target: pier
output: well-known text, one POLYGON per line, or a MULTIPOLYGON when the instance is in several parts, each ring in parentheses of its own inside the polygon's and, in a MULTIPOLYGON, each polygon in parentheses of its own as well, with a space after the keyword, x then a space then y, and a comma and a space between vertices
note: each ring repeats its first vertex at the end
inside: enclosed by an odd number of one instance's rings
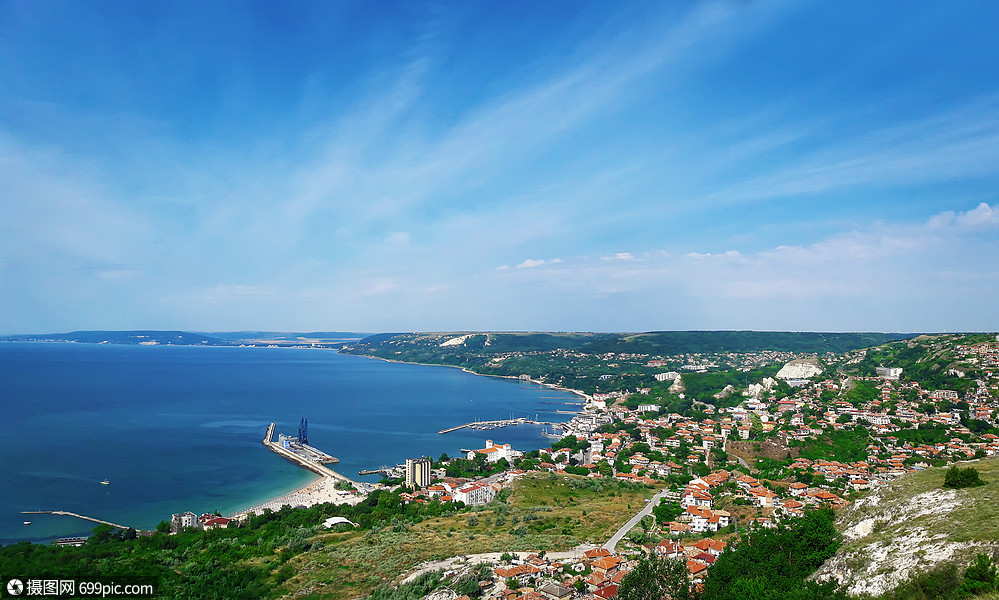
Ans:
POLYGON ((498 427, 513 426, 520 424, 548 425, 553 427, 560 428, 566 424, 527 419, 528 418, 521 418, 500 420, 484 421, 477 421, 460 425, 455 427, 448 428, 438 431, 438 434, 444 434, 459 430, 466 428, 479 429, 477 428, 490 429, 498 427))
MULTIPOLYGON (((100 524, 105 524, 120 529, 128 529, 131 527, 115 523, 66 511, 40 511, 21 511, 21 514, 44 514, 75 517, 76 518, 93 522, 100 524)), ((135 529, 137 532, 142 530, 135 529)))
POLYGON ((406 472, 405 465, 397 465, 393 467, 388 467, 384 465, 376 469, 368 469, 359 471, 358 475, 381 475, 386 478, 395 478, 404 477, 406 472))
POLYGON ((309 445, 290 441, 297 438, 287 438, 283 435, 279 436, 279 442, 274 442, 273 438, 277 423, 272 422, 268 427, 267 432, 262 442, 265 447, 286 459, 303 467, 323 477, 328 477, 347 482, 360 489, 361 484, 352 480, 341 474, 325 466, 325 464, 339 462, 339 460, 309 445))

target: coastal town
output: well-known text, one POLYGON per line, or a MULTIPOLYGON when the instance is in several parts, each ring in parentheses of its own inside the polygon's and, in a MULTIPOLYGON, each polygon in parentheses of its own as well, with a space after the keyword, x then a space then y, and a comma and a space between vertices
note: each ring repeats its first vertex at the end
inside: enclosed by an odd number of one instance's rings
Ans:
MULTIPOLYGON (((655 357, 602 355, 610 371, 626 360, 642 362, 651 369, 668 368, 683 360, 694 371, 716 367, 721 360, 746 370, 779 362, 775 373, 738 389, 729 384, 714 394, 715 405, 699 401, 676 413, 665 407, 686 400, 683 373, 663 370, 652 375, 659 385, 587 394, 585 408, 564 425, 565 436, 544 449, 516 449, 498 439, 457 458, 408 457, 398 479, 385 478, 377 488, 396 495, 402 505, 447 505, 463 510, 484 508, 517 487, 523 479, 609 480, 646 490, 645 504, 620 517, 621 529, 608 540, 592 540, 568 550, 524 552, 506 551, 467 555, 423 564, 399 581, 410 581, 421 573, 437 570, 445 580, 458 580, 475 573, 477 587, 471 596, 517 600, 614 598, 623 580, 646 555, 682 561, 692 585, 701 585, 717 558, 749 531, 775 528, 816 508, 843 508, 865 493, 912 472, 969 459, 999 456, 999 337, 964 340, 952 338, 894 342, 894 352, 913 350, 920 343, 951 357, 944 375, 962 384, 960 390, 930 387, 908 376, 907 366, 879 362, 870 375, 846 374, 876 351, 862 350, 824 357, 774 352, 748 355, 655 357)), ((328 477, 304 489, 228 519, 217 515, 174 514, 170 530, 241 526, 262 510, 305 508, 325 503, 355 505, 365 501, 365 489, 328 477)), ((358 526, 344 517, 330 517, 322 527, 342 532, 358 526)), ((552 385, 525 374, 520 378, 552 385)))

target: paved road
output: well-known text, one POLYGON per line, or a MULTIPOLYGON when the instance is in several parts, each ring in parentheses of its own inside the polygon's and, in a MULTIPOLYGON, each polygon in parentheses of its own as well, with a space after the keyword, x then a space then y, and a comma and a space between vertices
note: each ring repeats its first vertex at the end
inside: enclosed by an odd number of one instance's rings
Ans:
MULTIPOLYGON (((746 468, 748 473, 750 474, 754 472, 754 470, 743 458, 736 456, 736 457, 740 464, 746 468)), ((734 456, 736 455, 731 455, 734 456)))
POLYGON ((668 490, 664 489, 659 491, 643 508, 613 535, 603 547, 613 553, 617 544, 628 532, 640 522, 642 518, 650 514, 655 507, 668 490))

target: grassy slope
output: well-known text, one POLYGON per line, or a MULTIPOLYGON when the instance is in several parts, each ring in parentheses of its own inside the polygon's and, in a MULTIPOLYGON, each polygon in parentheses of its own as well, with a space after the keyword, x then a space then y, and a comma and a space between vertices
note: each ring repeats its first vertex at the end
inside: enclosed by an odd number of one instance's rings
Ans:
POLYGON ((959 490, 950 490, 942 487, 946 468, 937 468, 909 474, 865 496, 839 513, 836 527, 845 534, 843 543, 835 558, 825 564, 819 573, 849 570, 848 582, 867 581, 874 585, 893 584, 908 573, 924 570, 945 562, 955 562, 963 569, 978 552, 991 553, 999 544, 999 459, 966 462, 962 467, 971 466, 978 468, 987 485, 959 490))
MULTIPOLYGON (((913 473, 891 483, 880 495, 882 501, 877 505, 866 503, 844 513, 839 523, 855 522, 889 510, 891 506, 904 504, 921 495, 941 490, 953 494, 959 506, 946 512, 924 511, 928 514, 913 517, 900 525, 899 530, 906 527, 920 527, 933 534, 945 533, 952 542, 999 542, 999 459, 989 459, 962 463, 962 467, 972 466, 978 469, 988 485, 949 492, 942 484, 947 467, 935 468, 913 473)), ((892 530, 887 529, 871 534, 877 536, 890 535, 892 530)), ((863 540, 844 544, 844 549, 860 544, 863 540)))
POLYGON ((379 531, 323 534, 315 539, 325 541, 325 548, 304 553, 291 561, 298 574, 283 586, 287 597, 306 598, 354 598, 369 594, 377 585, 393 581, 423 561, 473 553, 510 551, 566 550, 584 542, 603 543, 640 508, 646 498, 652 495, 652 490, 616 490, 613 495, 588 489, 578 489, 571 484, 582 479, 573 477, 552 479, 545 475, 523 478, 518 482, 507 502, 490 504, 482 511, 429 520, 413 525, 394 527, 388 524, 379 531), (522 536, 511 532, 524 526, 526 531, 522 536))

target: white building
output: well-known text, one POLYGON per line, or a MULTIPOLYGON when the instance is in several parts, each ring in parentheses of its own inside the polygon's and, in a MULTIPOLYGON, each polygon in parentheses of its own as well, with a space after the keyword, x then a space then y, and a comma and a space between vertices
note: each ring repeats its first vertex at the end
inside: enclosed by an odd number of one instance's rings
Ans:
POLYGON ((893 367, 876 367, 876 372, 877 376, 885 379, 892 380, 898 380, 903 372, 903 368, 893 367))
POLYGON ((187 511, 188 512, 174 514, 172 515, 171 524, 171 533, 177 533, 187 527, 200 528, 200 524, 197 516, 193 512, 187 511))
POLYGON ((463 502, 467 505, 479 505, 489 503, 495 496, 495 490, 492 485, 479 483, 474 483, 456 490, 453 495, 454 502, 463 502))
POLYGON ((501 444, 503 445, 494 444, 492 440, 487 440, 485 448, 476 450, 469 451, 467 455, 467 459, 471 460, 475 458, 476 454, 484 454, 488 463, 496 462, 503 458, 512 463, 514 459, 520 457, 524 453, 512 449, 510 444, 501 444))

